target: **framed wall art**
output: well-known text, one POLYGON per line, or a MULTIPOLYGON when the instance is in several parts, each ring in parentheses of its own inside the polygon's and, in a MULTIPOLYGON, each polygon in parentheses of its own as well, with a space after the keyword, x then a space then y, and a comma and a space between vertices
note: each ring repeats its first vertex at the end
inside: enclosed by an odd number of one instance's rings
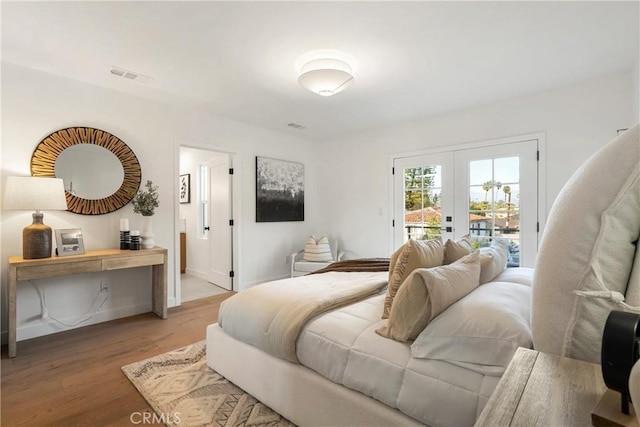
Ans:
POLYGON ((256 222, 304 221, 304 164, 300 163, 263 157, 256 157, 256 222))
POLYGON ((184 204, 190 203, 190 174, 182 174, 179 178, 179 203, 184 204))
POLYGON ((56 254, 60 256, 77 255, 85 254, 82 231, 78 227, 73 229, 55 229, 56 247, 56 254))

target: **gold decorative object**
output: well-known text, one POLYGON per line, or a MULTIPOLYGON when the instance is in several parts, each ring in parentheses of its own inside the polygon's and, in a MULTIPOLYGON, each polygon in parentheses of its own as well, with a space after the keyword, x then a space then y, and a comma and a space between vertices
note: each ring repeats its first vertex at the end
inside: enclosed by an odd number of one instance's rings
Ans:
POLYGON ((65 149, 77 144, 93 144, 103 147, 115 155, 120 161, 124 171, 124 179, 119 189, 111 195, 100 199, 87 199, 79 197, 66 190, 65 194, 69 211, 79 214, 90 215, 97 215, 109 213, 118 210, 130 202, 135 195, 141 183, 141 169, 137 158, 133 152, 122 140, 106 131, 88 127, 72 127, 56 131, 46 137, 38 144, 31 158, 31 176, 46 177, 55 177, 55 164, 58 157, 65 149))

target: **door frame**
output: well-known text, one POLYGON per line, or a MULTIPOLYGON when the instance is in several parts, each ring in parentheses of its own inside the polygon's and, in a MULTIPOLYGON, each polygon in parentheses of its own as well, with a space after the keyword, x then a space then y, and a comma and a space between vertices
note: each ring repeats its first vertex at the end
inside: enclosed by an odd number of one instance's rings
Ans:
POLYGON ((394 248, 394 238, 395 228, 393 225, 394 213, 395 189, 393 169, 396 161, 405 158, 410 157, 425 156, 468 149, 485 148, 492 146, 515 143, 534 139, 538 139, 538 149, 539 155, 537 173, 538 186, 537 203, 537 213, 539 228, 537 235, 537 241, 538 247, 546 224, 547 213, 546 194, 546 134, 543 132, 524 134, 501 138, 483 140, 446 146, 440 146, 429 149, 398 153, 392 153, 389 157, 389 215, 390 219, 389 224, 388 241, 389 253, 393 253, 398 248, 394 248))
POLYGON ((173 302, 169 297, 169 307, 177 306, 181 305, 181 297, 180 256, 180 221, 179 210, 180 206, 178 197, 179 191, 180 159, 180 148, 183 147, 227 154, 229 155, 234 172, 231 176, 231 180, 232 186, 231 193, 234 224, 231 235, 232 255, 232 268, 234 275, 232 282, 232 290, 236 291, 240 282, 240 270, 241 260, 239 256, 241 245, 239 237, 240 235, 241 221, 237 220, 241 217, 241 167, 240 156, 237 152, 221 146, 201 143, 182 139, 177 139, 174 145, 174 204, 174 278, 173 282, 174 292, 174 297, 173 302))

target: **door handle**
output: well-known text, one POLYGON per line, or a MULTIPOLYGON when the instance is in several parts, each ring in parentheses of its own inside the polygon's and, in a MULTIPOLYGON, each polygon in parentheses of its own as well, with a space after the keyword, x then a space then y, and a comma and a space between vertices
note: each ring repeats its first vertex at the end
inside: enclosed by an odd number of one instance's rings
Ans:
POLYGON ((210 227, 204 227, 205 232, 206 231, 209 231, 210 229, 210 227))
POLYGON ((449 227, 441 228, 441 231, 452 232, 452 228, 451 226, 447 226, 449 227))

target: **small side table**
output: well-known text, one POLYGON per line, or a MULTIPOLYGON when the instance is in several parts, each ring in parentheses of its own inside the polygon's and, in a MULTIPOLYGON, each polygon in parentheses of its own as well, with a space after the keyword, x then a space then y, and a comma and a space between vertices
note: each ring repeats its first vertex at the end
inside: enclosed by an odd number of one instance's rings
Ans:
MULTIPOLYGON (((544 353, 519 347, 475 425, 491 427, 503 426, 592 426, 592 412, 607 390, 603 380, 600 365, 544 353)), ((627 416, 628 425, 638 425, 635 416, 627 416)))

